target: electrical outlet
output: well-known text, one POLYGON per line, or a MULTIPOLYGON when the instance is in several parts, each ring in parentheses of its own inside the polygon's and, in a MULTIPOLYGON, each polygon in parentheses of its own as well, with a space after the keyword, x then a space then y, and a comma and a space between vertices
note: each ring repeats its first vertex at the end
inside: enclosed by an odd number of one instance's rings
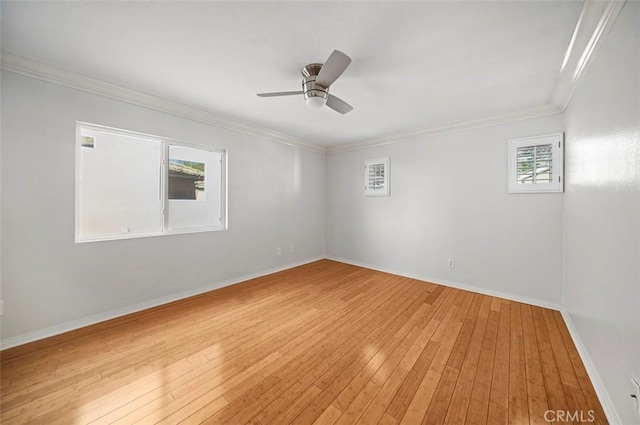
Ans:
POLYGON ((295 252, 295 245, 291 245, 290 248, 290 252, 293 253, 295 252))
POLYGON ((455 269, 455 260, 453 259, 448 259, 448 267, 453 269, 454 267, 455 269))
POLYGON ((632 378, 631 380, 632 386, 632 392, 630 395, 632 398, 634 403, 635 403, 634 407, 635 411, 639 416, 640 414, 640 384, 636 380, 632 378))
POLYGON ((276 250, 276 254, 277 256, 281 256, 282 252, 282 251, 281 247, 277 247, 276 250))

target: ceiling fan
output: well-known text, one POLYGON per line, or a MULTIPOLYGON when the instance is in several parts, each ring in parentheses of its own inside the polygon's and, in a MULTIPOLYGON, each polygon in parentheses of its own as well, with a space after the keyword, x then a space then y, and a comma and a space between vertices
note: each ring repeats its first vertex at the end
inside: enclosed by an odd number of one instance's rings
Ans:
POLYGON ((342 52, 334 50, 324 64, 313 63, 305 66, 301 71, 303 76, 302 87, 302 91, 296 91, 265 93, 258 93, 257 96, 262 97, 272 97, 298 95, 304 95, 306 104, 314 107, 321 107, 325 105, 342 114, 345 114, 351 111, 353 107, 341 99, 329 93, 329 88, 345 70, 351 62, 350 58, 342 52))

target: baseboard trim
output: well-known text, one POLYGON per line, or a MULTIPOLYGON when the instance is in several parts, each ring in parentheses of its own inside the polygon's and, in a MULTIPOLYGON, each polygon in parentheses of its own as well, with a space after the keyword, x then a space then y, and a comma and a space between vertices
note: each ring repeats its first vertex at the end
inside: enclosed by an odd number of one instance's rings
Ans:
POLYGON ((241 276, 234 278, 216 282, 196 288, 136 304, 53 326, 47 328, 8 338, 0 341, 0 351, 64 333, 140 311, 159 306, 176 301, 249 280, 303 265, 324 259, 324 256, 319 256, 301 261, 241 276))
POLYGON ((564 306, 560 311, 580 356, 598 397, 601 403, 608 420, 611 425, 624 425, 621 420, 607 391, 594 363, 591 358, 587 349, 572 321, 571 316, 564 306))
POLYGON ((389 268, 351 260, 333 256, 326 256, 327 259, 356 266, 383 272, 445 286, 481 294, 505 299, 551 309, 561 311, 562 307, 560 304, 505 292, 496 291, 480 287, 431 277, 407 272, 389 268))

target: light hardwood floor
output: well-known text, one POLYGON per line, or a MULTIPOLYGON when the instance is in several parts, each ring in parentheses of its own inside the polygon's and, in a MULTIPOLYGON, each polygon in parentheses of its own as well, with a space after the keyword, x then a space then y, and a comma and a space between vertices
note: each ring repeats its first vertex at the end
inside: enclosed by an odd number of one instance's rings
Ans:
POLYGON ((546 410, 580 412, 583 419, 595 418, 595 423, 608 423, 561 315, 555 311, 324 260, 1 352, 1 412, 3 424, 195 424, 199 423, 260 424, 461 424, 545 424, 546 410))

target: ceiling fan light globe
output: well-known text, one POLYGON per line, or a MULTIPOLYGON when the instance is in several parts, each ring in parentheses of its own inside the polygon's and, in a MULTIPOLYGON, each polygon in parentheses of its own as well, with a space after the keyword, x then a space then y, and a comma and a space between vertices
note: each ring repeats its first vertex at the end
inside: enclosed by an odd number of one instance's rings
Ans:
POLYGON ((319 108, 325 105, 327 99, 319 96, 310 96, 305 99, 306 103, 310 106, 315 108, 319 108))

